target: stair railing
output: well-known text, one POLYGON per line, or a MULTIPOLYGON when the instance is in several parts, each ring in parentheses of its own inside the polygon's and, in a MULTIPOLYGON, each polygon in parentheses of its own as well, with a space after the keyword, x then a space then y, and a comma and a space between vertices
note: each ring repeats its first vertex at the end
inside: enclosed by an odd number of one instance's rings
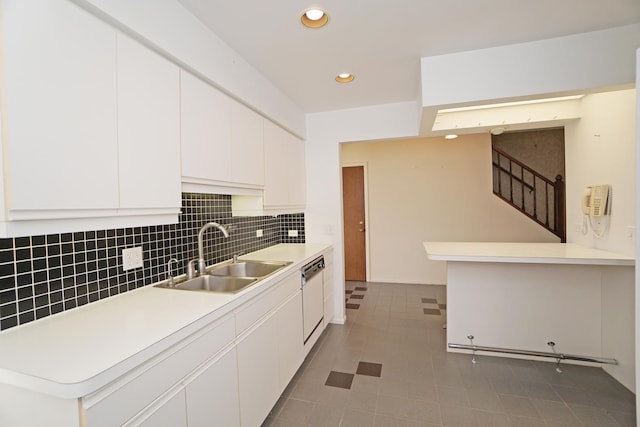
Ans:
POLYGON ((565 202, 565 184, 561 175, 557 175, 555 182, 547 178, 540 173, 496 147, 492 147, 493 181, 493 193, 527 216, 559 237, 563 243, 566 239, 565 202))

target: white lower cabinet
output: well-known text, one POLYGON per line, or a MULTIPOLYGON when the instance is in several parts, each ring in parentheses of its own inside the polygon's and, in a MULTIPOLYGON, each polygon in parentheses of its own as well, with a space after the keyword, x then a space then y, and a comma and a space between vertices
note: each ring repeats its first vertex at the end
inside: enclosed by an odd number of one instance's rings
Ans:
POLYGON ((236 427, 240 425, 236 348, 232 347, 222 356, 209 364, 192 380, 186 384, 186 398, 187 426, 192 427, 206 427, 215 426, 236 427))
POLYGON ((277 311, 278 335, 279 369, 280 387, 279 394, 283 391, 291 380, 304 359, 303 331, 302 318, 302 296, 301 292, 297 292, 292 298, 277 311))
POLYGON ((279 395, 279 368, 277 340, 278 340, 278 327, 276 317, 272 315, 262 321, 241 341, 237 344, 238 360, 238 374, 241 424, 245 427, 261 425, 276 402, 279 395))
POLYGON ((185 390, 181 388, 173 392, 143 411, 133 419, 123 425, 123 427, 187 427, 187 420, 185 410, 185 390))
POLYGON ((114 365, 119 377, 91 393, 78 398, 67 398, 51 396, 42 391, 32 391, 0 383, 0 425, 79 427, 143 426, 148 427, 255 427, 261 425, 302 363, 311 346, 303 346, 302 301, 299 270, 293 269, 288 274, 265 286, 261 292, 227 313, 205 325, 180 341, 122 373, 122 366, 114 365))

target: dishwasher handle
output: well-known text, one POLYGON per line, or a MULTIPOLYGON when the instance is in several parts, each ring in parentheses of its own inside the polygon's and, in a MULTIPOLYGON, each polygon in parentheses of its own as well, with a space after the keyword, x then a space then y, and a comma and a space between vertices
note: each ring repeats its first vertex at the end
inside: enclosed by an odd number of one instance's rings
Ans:
POLYGON ((310 263, 306 264, 301 270, 301 274, 302 286, 304 286, 308 280, 309 280, 315 275, 320 273, 325 267, 324 257, 320 256, 310 263))

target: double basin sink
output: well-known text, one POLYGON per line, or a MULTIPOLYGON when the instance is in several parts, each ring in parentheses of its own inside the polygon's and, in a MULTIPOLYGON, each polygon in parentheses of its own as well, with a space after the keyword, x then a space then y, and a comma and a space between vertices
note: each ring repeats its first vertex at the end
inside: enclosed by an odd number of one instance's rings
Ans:
POLYGON ((248 261, 230 262, 216 265, 207 269, 205 274, 189 279, 178 280, 163 282, 155 286, 166 288, 183 290, 217 292, 228 293, 236 293, 275 273, 285 267, 291 264, 291 262, 269 261, 248 261))

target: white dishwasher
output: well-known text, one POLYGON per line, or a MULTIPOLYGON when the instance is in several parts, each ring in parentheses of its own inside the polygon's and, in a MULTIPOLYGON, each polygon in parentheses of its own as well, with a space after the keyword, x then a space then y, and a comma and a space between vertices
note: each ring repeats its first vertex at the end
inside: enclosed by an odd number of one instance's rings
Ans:
POLYGON ((325 267, 324 257, 320 256, 311 262, 305 265, 301 270, 303 322, 303 342, 306 343, 309 338, 317 328, 322 323, 324 311, 323 282, 323 278, 322 271, 325 267))

